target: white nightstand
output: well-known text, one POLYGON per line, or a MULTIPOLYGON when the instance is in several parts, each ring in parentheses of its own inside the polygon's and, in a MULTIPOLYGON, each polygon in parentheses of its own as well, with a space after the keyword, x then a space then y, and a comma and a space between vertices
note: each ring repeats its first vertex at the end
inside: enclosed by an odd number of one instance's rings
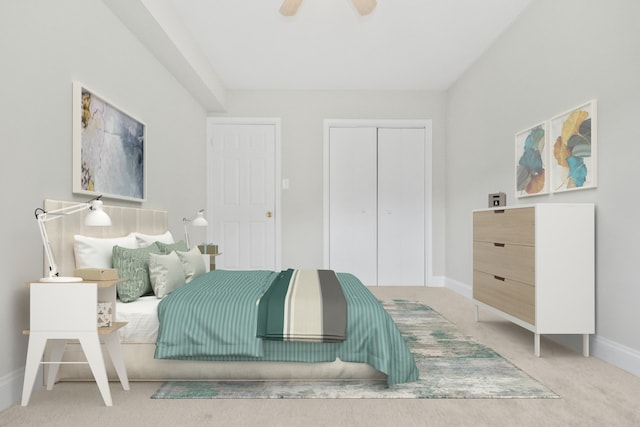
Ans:
POLYGON ((79 340, 88 362, 69 362, 73 363, 88 363, 93 374, 106 406, 113 406, 103 357, 100 345, 101 338, 104 342, 124 390, 129 390, 129 383, 121 351, 117 330, 126 325, 126 322, 115 322, 109 327, 97 327, 97 302, 112 302, 112 318, 116 320, 116 286, 121 280, 66 283, 29 283, 25 285, 30 288, 30 329, 23 332, 29 335, 29 340, 25 371, 22 400, 22 406, 27 406, 33 389, 39 365, 44 364, 50 365, 45 383, 47 390, 52 390, 58 370, 62 358, 66 342, 71 339, 79 340), (42 361, 46 343, 50 340, 50 359, 42 361))

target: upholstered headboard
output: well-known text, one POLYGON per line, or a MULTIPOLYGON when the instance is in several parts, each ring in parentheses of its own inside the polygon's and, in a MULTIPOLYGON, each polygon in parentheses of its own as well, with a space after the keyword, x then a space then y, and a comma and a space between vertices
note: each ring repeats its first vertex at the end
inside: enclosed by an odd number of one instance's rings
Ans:
MULTIPOLYGON (((146 234, 160 234, 168 230, 168 211, 111 206, 107 202, 103 204, 104 211, 111 217, 112 227, 90 227, 84 225, 84 218, 87 212, 67 216, 59 220, 46 222, 46 229, 58 269, 61 275, 73 275, 75 269, 74 240, 73 236, 77 234, 94 237, 106 238, 124 236, 135 231, 146 234)), ((76 202, 60 201, 47 199, 44 203, 44 209, 50 211, 79 204, 76 202)), ((44 273, 48 273, 48 262, 44 256, 44 273)))

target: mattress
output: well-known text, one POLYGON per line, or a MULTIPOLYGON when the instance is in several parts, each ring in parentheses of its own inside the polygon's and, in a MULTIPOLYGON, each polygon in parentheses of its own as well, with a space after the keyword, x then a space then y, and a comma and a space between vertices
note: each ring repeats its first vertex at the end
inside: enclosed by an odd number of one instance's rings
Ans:
POLYGON ((157 307, 161 299, 153 296, 144 296, 133 302, 125 303, 117 300, 116 307, 116 320, 119 322, 127 322, 127 325, 119 330, 120 341, 124 344, 132 343, 137 344, 155 344, 158 332, 159 324, 157 313, 157 307))

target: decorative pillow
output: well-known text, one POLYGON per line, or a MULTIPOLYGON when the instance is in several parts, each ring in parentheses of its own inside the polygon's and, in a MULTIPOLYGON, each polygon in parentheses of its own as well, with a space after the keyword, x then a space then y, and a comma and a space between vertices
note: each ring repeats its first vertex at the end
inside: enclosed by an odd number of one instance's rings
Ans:
POLYGON ((188 249, 185 242, 184 241, 180 241, 175 243, 169 244, 158 241, 156 243, 161 252, 161 254, 165 255, 170 253, 174 251, 188 251, 188 249))
POLYGON ((114 246, 113 251, 113 262, 114 266, 118 271, 119 277, 126 280, 116 285, 119 299, 123 302, 129 302, 134 301, 140 297, 153 291, 149 277, 149 258, 150 254, 158 254, 161 252, 155 243, 145 248, 130 249, 118 246, 114 246))
POLYGON ((186 252, 176 251, 176 252, 180 259, 184 271, 186 283, 190 282, 192 280, 202 274, 206 273, 206 266, 204 262, 203 256, 197 247, 186 252))
POLYGON ((138 247, 143 248, 150 246, 153 242, 161 242, 165 244, 171 244, 175 243, 172 235, 170 231, 166 231, 165 233, 157 235, 149 235, 137 232, 133 233, 138 243, 138 247))
POLYGON ((115 238, 98 238, 79 235, 74 235, 74 243, 75 265, 76 269, 89 268, 112 268, 112 248, 117 245, 124 248, 137 248, 138 246, 135 236, 132 233, 126 236, 115 238))
POLYGON ((157 298, 162 298, 180 286, 185 285, 185 277, 181 261, 176 252, 172 252, 166 255, 150 254, 149 259, 149 273, 152 287, 157 298))

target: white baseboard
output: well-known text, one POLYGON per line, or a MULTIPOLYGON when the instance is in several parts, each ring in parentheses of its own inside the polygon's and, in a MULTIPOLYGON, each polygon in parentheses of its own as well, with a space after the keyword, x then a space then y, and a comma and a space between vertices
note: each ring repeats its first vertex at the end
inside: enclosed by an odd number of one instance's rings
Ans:
MULTIPOLYGON (((590 341, 590 354, 610 364, 637 376, 640 376, 640 351, 628 347, 598 335, 593 335, 590 341)), ((445 278, 445 287, 454 291, 470 299, 472 298, 472 286, 449 278, 445 278)), ((562 339, 557 341, 566 344, 562 339)), ((548 337, 554 339, 552 335, 548 337)))
POLYGON ((449 278, 445 278, 445 287, 454 291, 470 299, 472 298, 472 286, 466 284, 449 278))
POLYGON ((8 408, 20 400, 21 396, 24 374, 24 368, 21 368, 0 377, 0 411, 8 408))
POLYGON ((429 276, 427 282, 427 287, 444 287, 445 285, 445 280, 444 276, 429 276))
POLYGON ((595 335, 591 340, 591 354, 596 357, 635 375, 640 377, 640 351, 630 348, 606 338, 595 335))

